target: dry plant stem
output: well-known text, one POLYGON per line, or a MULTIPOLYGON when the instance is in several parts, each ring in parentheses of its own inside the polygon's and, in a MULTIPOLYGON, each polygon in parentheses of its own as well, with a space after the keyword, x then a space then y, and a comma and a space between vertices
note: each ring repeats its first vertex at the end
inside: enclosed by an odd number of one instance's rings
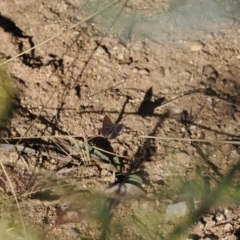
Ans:
POLYGON ((93 148, 98 150, 102 152, 104 152, 117 157, 121 157, 127 159, 125 156, 119 155, 105 150, 94 146, 92 146, 93 148))
POLYGON ((10 179, 6 171, 4 166, 0 160, 0 164, 5 175, 9 184, 13 195, 17 205, 21 221, 23 229, 23 232, 25 236, 25 239, 27 239, 27 235, 25 226, 22 214, 20 208, 19 203, 17 199, 17 197, 15 193, 14 188, 10 179))
POLYGON ((29 173, 30 171, 29 166, 28 165, 24 158, 20 155, 21 160, 23 161, 24 165, 28 171, 29 173))
MULTIPOLYGON (((169 140, 182 141, 197 142, 216 143, 228 143, 233 144, 240 145, 240 141, 228 140, 220 140, 202 139, 197 139, 183 138, 165 137, 152 136, 144 135, 136 135, 126 134, 122 134, 121 137, 128 137, 145 138, 159 140, 164 140, 168 141, 169 140)), ((58 138, 80 138, 84 136, 80 135, 73 135, 69 136, 63 135, 59 135, 57 136, 35 136, 29 137, 31 136, 25 137, 20 137, 4 138, 0 138, 0 140, 5 140, 22 139, 39 139, 43 138, 47 139, 58 138)), ((97 149, 96 146, 95 148, 97 149)))
POLYGON ((42 42, 31 48, 11 58, 1 63, 0 62, 0 66, 9 62, 25 54, 26 53, 31 51, 43 45, 56 38, 60 36, 66 32, 70 30, 87 21, 104 11, 110 7, 120 1, 118 0, 109 4, 105 7, 88 17, 74 25, 67 29, 42 42))
POLYGON ((184 93, 178 94, 180 95, 172 99, 161 104, 161 106, 157 106, 159 107, 155 108, 155 111, 160 109, 160 108, 164 107, 185 96, 189 96, 189 95, 194 93, 196 94, 200 94, 200 96, 209 98, 214 99, 216 100, 225 102, 227 104, 237 107, 240 105, 236 104, 230 102, 225 99, 218 97, 210 96, 206 95, 201 92, 198 91, 200 90, 194 90, 196 91, 192 90, 194 91, 189 91, 184 93))
POLYGON ((67 153, 56 141, 52 140, 65 154, 69 157, 71 157, 70 154, 67 153))
POLYGON ((83 185, 83 184, 88 182, 92 182, 92 179, 88 179, 88 180, 85 179, 84 181, 82 180, 78 182, 73 182, 65 184, 62 184, 55 186, 43 188, 35 191, 31 191, 30 193, 28 192, 26 192, 21 195, 22 197, 27 196, 29 196, 31 194, 38 193, 39 191, 43 191, 52 190, 56 188, 57 187, 66 187, 74 185, 83 185))
MULTIPOLYGON (((84 144, 87 145, 88 143, 85 131, 86 130, 82 129, 83 131, 84 144)), ((85 151, 89 162, 90 161, 91 161, 90 155, 88 150, 85 151)))
POLYGON ((228 143, 240 145, 240 141, 224 140, 219 140, 203 139, 198 139, 182 138, 166 137, 160 137, 141 135, 122 135, 126 137, 128 136, 129 137, 147 138, 152 139, 167 140, 184 141, 196 142, 200 142, 215 143, 228 143))

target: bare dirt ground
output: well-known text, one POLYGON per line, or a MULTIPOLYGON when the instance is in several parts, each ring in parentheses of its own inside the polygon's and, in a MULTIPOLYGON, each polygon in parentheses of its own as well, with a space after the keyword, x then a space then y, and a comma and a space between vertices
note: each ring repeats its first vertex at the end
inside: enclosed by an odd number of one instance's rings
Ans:
MULTIPOLYGON (((239 179, 240 99, 240 49, 240 1, 207 0, 129 1, 115 3, 105 11, 37 48, 6 64, 14 85, 14 107, 11 117, 5 122, 1 132, 2 140, 0 146, 2 159, 6 172, 1 171, 2 216, 6 220, 1 227, 5 239, 18 239, 22 227, 15 201, 11 198, 13 188, 18 198, 25 228, 30 239, 230 239, 240 239, 239 179), (121 166, 113 170, 109 164, 92 159, 91 152, 80 149, 78 153, 75 147, 88 139, 89 144, 119 155, 121 166), (119 136, 111 141, 98 136, 105 115, 125 126, 119 136), (172 203, 187 203, 187 212, 167 215, 166 210, 172 203), (124 194, 118 193, 113 182, 124 185, 124 194), (172 138, 168 139, 143 138, 138 135, 172 138), (140 177, 143 183, 138 179, 126 181, 128 175, 140 177), (193 140, 208 140, 213 142, 198 142, 193 140), (105 188, 112 186, 106 194, 105 188)), ((0 50, 4 59, 8 59, 62 32, 103 8, 110 2, 66 0, 51 1, 41 0, 1 0, 0 5, 0 50)))

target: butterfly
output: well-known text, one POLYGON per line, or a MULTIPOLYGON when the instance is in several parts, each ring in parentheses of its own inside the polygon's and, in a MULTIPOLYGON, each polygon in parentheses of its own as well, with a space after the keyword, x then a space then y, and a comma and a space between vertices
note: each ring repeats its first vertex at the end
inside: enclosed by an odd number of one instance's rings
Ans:
POLYGON ((103 124, 101 129, 100 130, 101 135, 105 137, 105 138, 112 139, 116 138, 117 136, 123 128, 125 126, 122 124, 116 124, 112 122, 110 118, 106 115, 103 119, 103 124))

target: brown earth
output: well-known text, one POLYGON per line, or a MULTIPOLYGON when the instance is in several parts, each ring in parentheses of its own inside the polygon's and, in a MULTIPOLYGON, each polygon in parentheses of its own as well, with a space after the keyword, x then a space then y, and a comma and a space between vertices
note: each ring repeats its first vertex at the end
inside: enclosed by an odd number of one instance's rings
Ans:
MULTIPOLYGON (((2 129, 2 137, 9 138, 0 145, 3 162, 18 197, 27 233, 34 239, 106 239, 135 239, 175 239, 220 239, 240 239, 239 176, 240 94, 239 42, 240 32, 240 1, 217 0, 213 1, 203 0, 121 1, 113 5, 99 15, 66 32, 65 30, 106 6, 107 2, 66 0, 51 1, 41 0, 1 0, 0 5, 0 50, 4 58, 8 59, 64 31, 62 35, 11 61, 7 64, 14 87, 14 110, 2 129), (102 209, 112 202, 105 198, 104 190, 116 179, 109 164, 90 160, 89 151, 75 152, 74 146, 91 137, 91 144, 120 155, 121 167, 115 171, 119 181, 130 174, 136 174, 142 178, 143 185, 124 182, 126 192, 117 206, 113 207, 112 218, 102 209), (105 114, 125 127, 118 137, 110 141, 98 136, 105 114), (169 205, 185 201, 188 205, 188 215, 166 218, 166 210, 169 205), (189 220, 188 228, 168 237, 175 227, 189 220), (169 139, 151 139, 133 135, 186 139, 185 141, 169 139), (8 150, 14 143, 19 152, 8 150), (195 142, 188 139, 216 141, 212 142, 195 142), (99 222, 96 218, 96 213, 103 215, 99 222), (110 233, 102 230, 110 224, 110 233), (17 137, 23 137, 20 142, 17 137)), ((7 201, 3 200, 2 213, 12 223, 1 227, 6 233, 5 239, 15 239, 19 224, 19 215, 13 199, 7 201)), ((2 199, 8 199, 12 191, 4 172, 1 172, 2 199)), ((116 202, 116 189, 110 188, 110 194, 116 202)))

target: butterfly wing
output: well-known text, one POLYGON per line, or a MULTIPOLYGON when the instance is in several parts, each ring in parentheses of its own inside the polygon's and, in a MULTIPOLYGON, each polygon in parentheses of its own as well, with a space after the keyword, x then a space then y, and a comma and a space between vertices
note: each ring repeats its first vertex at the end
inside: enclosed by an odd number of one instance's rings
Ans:
POLYGON ((112 128, 112 131, 110 128, 110 133, 108 135, 108 139, 113 139, 117 137, 117 136, 123 128, 125 126, 122 124, 117 124, 119 125, 115 124, 114 124, 112 128))
POLYGON ((110 135, 111 129, 113 126, 114 125, 111 120, 106 114, 105 117, 103 119, 103 124, 101 130, 100 128, 100 132, 104 137, 108 137, 109 133, 110 135))

